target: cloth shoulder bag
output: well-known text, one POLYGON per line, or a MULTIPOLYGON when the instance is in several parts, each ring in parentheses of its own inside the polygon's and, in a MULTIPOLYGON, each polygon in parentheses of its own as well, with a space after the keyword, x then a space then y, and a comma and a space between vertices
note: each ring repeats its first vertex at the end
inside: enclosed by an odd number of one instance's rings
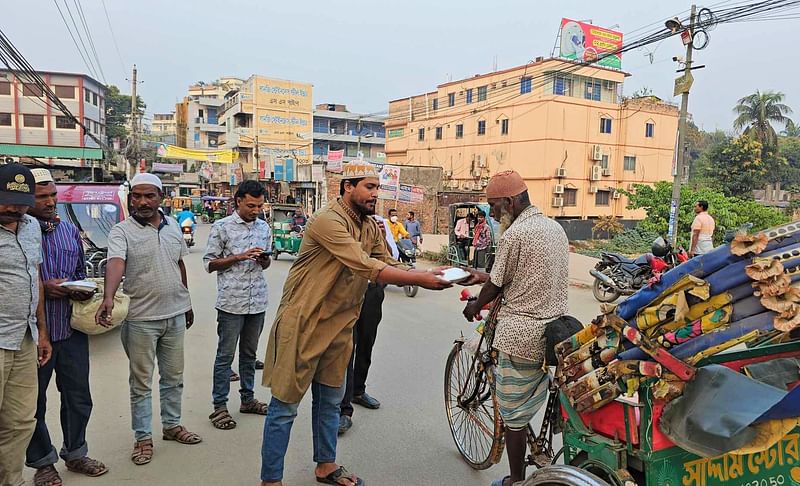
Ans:
POLYGON ((112 312, 112 323, 108 328, 97 324, 95 318, 96 313, 100 306, 104 298, 104 278, 92 278, 87 280, 95 281, 98 286, 98 291, 93 295, 91 299, 84 301, 72 301, 73 309, 70 323, 72 328, 88 335, 95 335, 104 333, 120 325, 125 319, 128 313, 130 301, 130 297, 122 291, 121 285, 114 297, 114 308, 112 312))
POLYGON ((566 315, 547 323, 544 334, 546 343, 545 356, 545 362, 547 366, 556 366, 558 362, 555 352, 556 345, 572 336, 583 329, 583 326, 578 319, 568 315, 566 315))

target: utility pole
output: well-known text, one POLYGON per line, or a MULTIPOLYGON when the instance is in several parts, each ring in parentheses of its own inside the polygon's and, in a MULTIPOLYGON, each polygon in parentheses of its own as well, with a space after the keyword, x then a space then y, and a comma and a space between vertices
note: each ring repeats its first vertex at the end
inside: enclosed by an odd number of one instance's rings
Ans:
POLYGON ((360 151, 361 145, 362 128, 361 117, 359 116, 357 123, 358 138, 357 143, 357 152, 356 150, 357 156, 360 151))
POLYGON ((130 122, 131 120, 131 148, 130 152, 133 161, 131 179, 137 170, 139 150, 138 146, 137 119, 138 110, 137 101, 137 71, 136 66, 134 63, 132 74, 131 105, 130 122))
POLYGON ((678 211, 680 205, 681 187, 683 182, 686 150, 685 151, 686 135, 688 124, 688 102, 692 76, 691 72, 692 66, 693 38, 696 21, 696 6, 692 4, 689 25, 687 29, 690 35, 689 41, 686 45, 686 54, 684 72, 682 77, 683 85, 682 95, 679 118, 679 128, 678 132, 676 170, 674 177, 670 213, 668 238, 674 247, 677 241, 678 211))

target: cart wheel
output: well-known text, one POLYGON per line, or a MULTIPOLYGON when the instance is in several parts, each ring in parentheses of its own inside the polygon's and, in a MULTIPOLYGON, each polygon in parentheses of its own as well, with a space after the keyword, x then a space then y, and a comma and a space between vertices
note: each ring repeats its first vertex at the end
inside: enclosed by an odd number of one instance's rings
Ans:
MULTIPOLYGON (((575 467, 587 472, 596 477, 600 478, 604 482, 600 484, 607 484, 615 486, 627 486, 628 484, 624 477, 620 477, 618 473, 622 472, 625 476, 630 477, 629 471, 615 471, 610 468, 601 462, 589 459, 587 452, 579 452, 570 462, 570 466, 575 467)), ((633 484, 636 484, 635 481, 629 481, 633 484)))
POLYGON ((499 462, 502 456, 504 443, 503 428, 496 399, 483 371, 478 372, 475 355, 463 347, 463 341, 457 341, 447 359, 445 370, 444 395, 447 416, 452 435, 458 449, 465 461, 474 469, 484 470, 499 462))
POLYGON ((578 467, 567 465, 551 465, 537 470, 522 483, 522 486, 542 486, 546 485, 559 486, 607 486, 610 484, 599 477, 589 472, 578 467))
POLYGON ((277 261, 280 253, 279 251, 274 251, 273 254, 273 259, 277 261))
POLYGON ((406 296, 412 298, 416 296, 418 292, 419 288, 418 286, 414 285, 408 285, 404 286, 404 291, 406 296))

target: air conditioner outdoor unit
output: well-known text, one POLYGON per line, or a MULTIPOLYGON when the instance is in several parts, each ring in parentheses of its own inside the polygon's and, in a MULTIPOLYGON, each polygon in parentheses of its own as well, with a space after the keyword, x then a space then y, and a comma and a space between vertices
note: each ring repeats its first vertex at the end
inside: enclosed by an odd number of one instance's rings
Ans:
POLYGON ((603 168, 602 171, 602 176, 611 176, 612 174, 612 173, 610 168, 603 168))
POLYGON ((592 194, 596 194, 598 191, 598 187, 594 185, 591 185, 589 188, 589 193, 592 194))
POLYGON ((613 194, 613 199, 620 199, 622 195, 622 193, 618 191, 614 191, 613 194))
POLYGON ((597 181, 601 179, 602 169, 602 167, 598 165, 593 165, 591 169, 590 180, 593 181, 597 181))
POLYGON ((556 194, 563 194, 564 192, 564 185, 560 184, 556 184, 553 189, 553 193, 556 194))
POLYGON ((592 148, 592 160, 593 160, 597 161, 602 160, 602 146, 598 145, 593 145, 592 148))
POLYGON ((560 178, 566 177, 567 173, 566 168, 564 167, 559 167, 556 172, 556 176, 560 178))
POLYGON ((552 200, 552 207, 563 207, 564 203, 564 198, 562 197, 553 197, 552 200))

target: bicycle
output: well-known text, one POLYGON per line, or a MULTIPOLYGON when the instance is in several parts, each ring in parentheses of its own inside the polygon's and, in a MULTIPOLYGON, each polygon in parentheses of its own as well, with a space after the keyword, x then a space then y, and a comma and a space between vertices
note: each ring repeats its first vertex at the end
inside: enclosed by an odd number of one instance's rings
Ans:
MULTIPOLYGON (((504 425, 500 416, 497 399, 495 395, 493 367, 497 364, 497 352, 492 346, 496 324, 496 316, 500 306, 500 297, 488 307, 490 311, 487 317, 474 353, 464 347, 466 341, 463 336, 456 340, 446 362, 444 389, 445 406, 452 435, 458 449, 465 461, 475 470, 484 470, 499 462, 502 457, 504 446, 504 425)), ((561 453, 555 454, 553 448, 553 436, 558 428, 560 411, 557 388, 551 383, 542 426, 539 435, 535 434, 532 427, 528 425, 528 454, 525 464, 539 468, 555 463, 561 453)), ((461 300, 471 301, 477 299, 465 289, 462 293, 461 300)))

